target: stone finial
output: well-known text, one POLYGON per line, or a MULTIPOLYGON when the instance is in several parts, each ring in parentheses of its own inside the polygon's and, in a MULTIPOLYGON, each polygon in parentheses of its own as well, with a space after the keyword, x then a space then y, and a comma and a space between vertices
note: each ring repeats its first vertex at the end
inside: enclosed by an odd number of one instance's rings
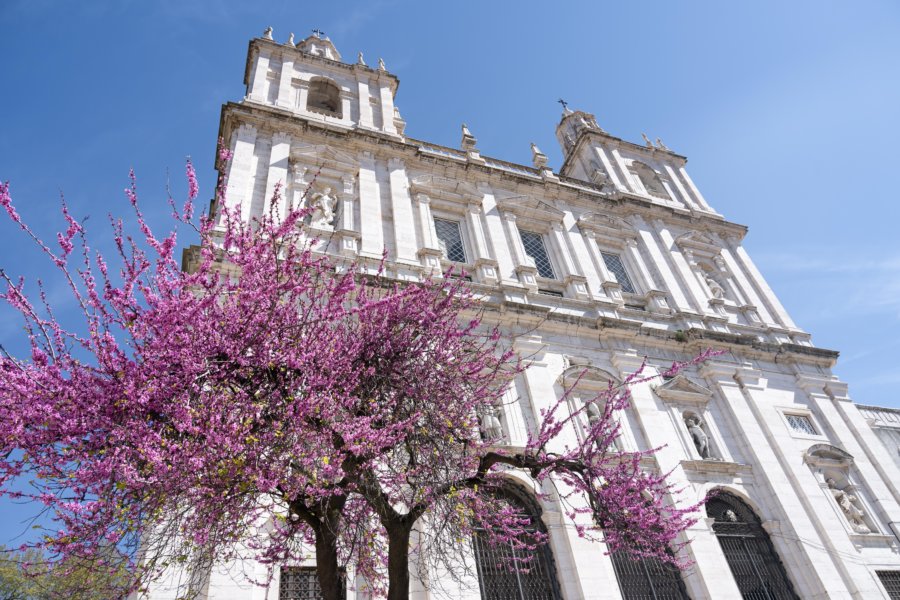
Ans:
POLYGON ((289 35, 289 36, 288 40, 286 44, 289 46, 295 46, 294 38, 294 34, 292 31, 289 35))
POLYGON ((463 149, 470 150, 475 149, 477 140, 472 134, 464 122, 462 125, 462 135, 461 146, 463 149))
POLYGON ((362 51, 358 52, 357 63, 358 64, 363 66, 367 66, 363 56, 363 55, 362 51))
POLYGON ((273 28, 270 26, 264 30, 263 34, 263 38, 265 39, 272 40, 273 38, 273 28))
POLYGON ((661 149, 666 151, 670 151, 670 150, 662 141, 658 136, 656 139, 657 146, 661 149))
POLYGON ((654 146, 652 142, 645 133, 641 133, 642 137, 645 142, 645 145, 649 148, 654 148, 654 146))
POLYGON ((385 71, 386 71, 386 67, 383 59, 379 57, 378 62, 378 70, 385 71))
POLYGON ((531 143, 532 159, 534 167, 538 169, 545 169, 548 163, 548 159, 546 155, 533 143, 531 143))

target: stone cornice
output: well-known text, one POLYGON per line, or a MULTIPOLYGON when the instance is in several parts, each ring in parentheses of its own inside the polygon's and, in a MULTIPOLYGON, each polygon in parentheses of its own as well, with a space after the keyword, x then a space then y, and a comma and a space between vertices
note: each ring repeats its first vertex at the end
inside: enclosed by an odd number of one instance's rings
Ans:
POLYGON ((310 120, 289 110, 263 104, 229 102, 223 106, 218 135, 226 140, 234 121, 254 123, 259 129, 275 126, 282 130, 292 129, 305 134, 317 134, 347 143, 355 141, 373 151, 377 148, 383 148, 402 155, 406 158, 409 172, 417 162, 442 166, 447 171, 462 170, 468 180, 472 174, 484 175, 483 179, 509 183, 518 191, 538 197, 558 198, 569 204, 588 207, 592 210, 606 210, 621 217, 636 213, 648 219, 659 219, 688 228, 705 230, 742 239, 747 231, 746 226, 730 222, 713 213, 692 213, 686 209, 660 205, 638 195, 620 192, 611 195, 600 192, 599 188, 588 182, 562 177, 557 181, 544 180, 530 167, 486 157, 486 164, 476 164, 454 156, 461 151, 447 148, 449 156, 436 153, 424 153, 420 151, 423 145, 444 148, 417 140, 375 131, 310 120))

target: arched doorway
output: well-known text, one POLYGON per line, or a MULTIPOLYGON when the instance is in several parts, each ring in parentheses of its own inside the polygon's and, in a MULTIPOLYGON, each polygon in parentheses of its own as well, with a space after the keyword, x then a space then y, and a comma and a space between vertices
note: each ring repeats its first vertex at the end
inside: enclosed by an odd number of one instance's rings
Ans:
MULTIPOLYGON (((474 553, 482 600, 561 600, 561 596, 552 554, 549 544, 544 544, 530 551, 528 557, 510 543, 491 545, 484 533, 476 532, 474 539, 474 553), (513 560, 530 559, 527 571, 517 571, 510 568, 513 560)), ((530 519, 529 531, 547 533, 540 517, 540 508, 533 498, 513 486, 509 486, 496 494, 530 519)))
POLYGON ((720 493, 706 503, 707 516, 714 518, 713 528, 743 598, 750 600, 799 600, 766 531, 762 527, 760 520, 746 503, 732 494, 720 493))

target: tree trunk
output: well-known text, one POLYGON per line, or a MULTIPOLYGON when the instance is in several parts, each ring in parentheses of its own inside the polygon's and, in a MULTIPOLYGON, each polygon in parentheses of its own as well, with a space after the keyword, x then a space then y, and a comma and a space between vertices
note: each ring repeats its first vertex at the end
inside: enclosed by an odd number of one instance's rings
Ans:
POLYGON ((389 545, 388 554, 388 574, 389 582, 387 600, 408 600, 410 583, 409 570, 409 548, 411 525, 404 523, 402 524, 394 524, 387 528, 389 545))
POLYGON ((326 522, 315 528, 316 570, 317 576, 321 590, 321 599, 326 600, 342 600, 344 583, 339 566, 337 547, 337 537, 335 532, 326 522))

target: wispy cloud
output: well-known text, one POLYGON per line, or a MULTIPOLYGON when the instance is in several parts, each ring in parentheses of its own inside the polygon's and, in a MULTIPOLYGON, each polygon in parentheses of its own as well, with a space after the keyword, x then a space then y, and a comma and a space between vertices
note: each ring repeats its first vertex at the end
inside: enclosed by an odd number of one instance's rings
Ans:
POLYGON ((826 320, 841 318, 851 314, 862 315, 880 315, 888 318, 900 320, 900 252, 882 253, 877 247, 862 251, 858 248, 853 249, 833 246, 826 248, 809 248, 772 252, 764 251, 756 254, 756 260, 767 277, 779 289, 802 291, 806 299, 807 318, 826 320))

